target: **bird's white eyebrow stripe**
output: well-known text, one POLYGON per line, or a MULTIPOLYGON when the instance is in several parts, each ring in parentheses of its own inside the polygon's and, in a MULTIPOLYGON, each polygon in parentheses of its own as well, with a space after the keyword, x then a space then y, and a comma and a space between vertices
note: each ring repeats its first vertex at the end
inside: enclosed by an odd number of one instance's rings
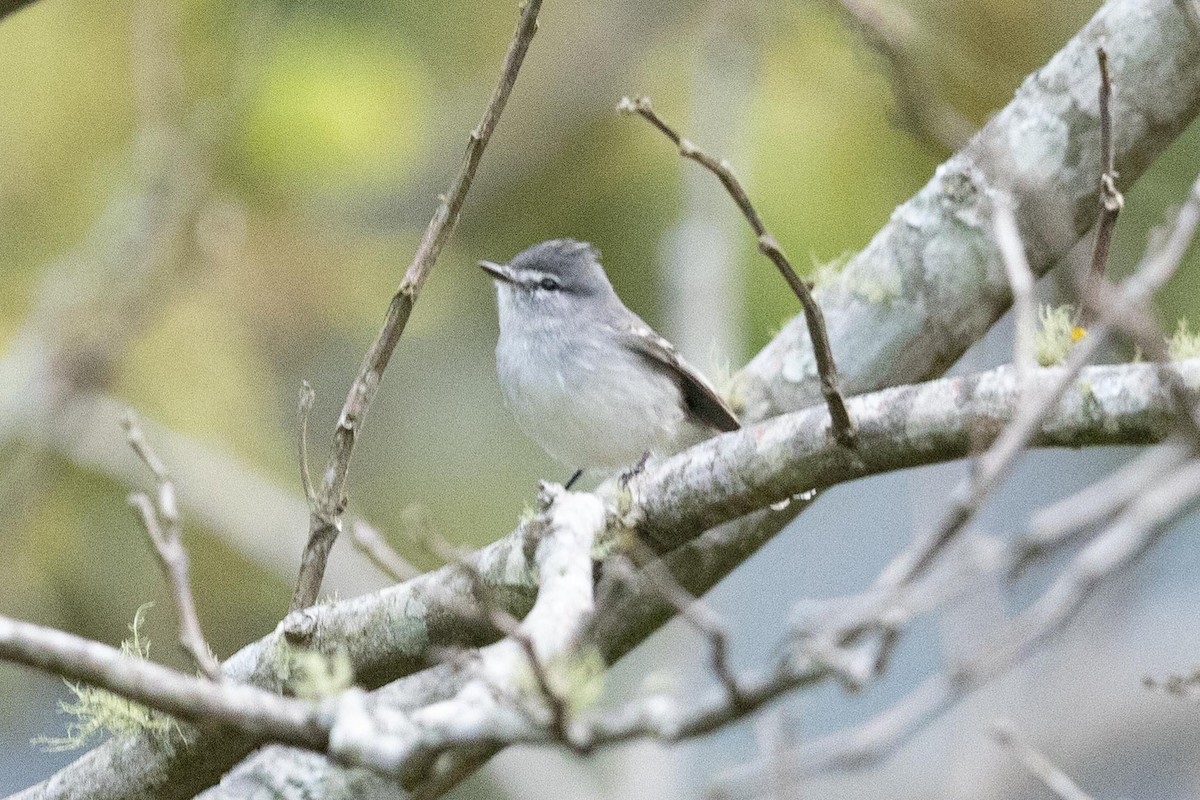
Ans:
POLYGON ((549 273, 541 271, 529 269, 519 269, 514 272, 514 276, 524 283, 535 284, 545 278, 551 278, 557 281, 557 277, 549 273))

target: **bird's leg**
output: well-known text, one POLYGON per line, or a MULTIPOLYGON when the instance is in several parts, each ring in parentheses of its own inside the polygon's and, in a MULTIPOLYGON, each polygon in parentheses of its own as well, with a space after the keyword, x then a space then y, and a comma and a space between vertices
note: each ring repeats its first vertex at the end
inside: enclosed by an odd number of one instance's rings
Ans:
POLYGON ((570 490, 573 486, 583 474, 584 470, 578 468, 566 483, 564 486, 564 490, 570 490))
POLYGON ((630 469, 622 473, 618 480, 619 485, 621 489, 626 489, 631 481, 636 477, 644 470, 650 456, 650 451, 645 451, 637 463, 630 469))

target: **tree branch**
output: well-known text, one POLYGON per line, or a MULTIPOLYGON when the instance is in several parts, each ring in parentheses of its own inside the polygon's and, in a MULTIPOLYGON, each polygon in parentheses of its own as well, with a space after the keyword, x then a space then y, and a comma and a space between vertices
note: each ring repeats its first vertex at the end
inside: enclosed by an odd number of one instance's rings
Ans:
MULTIPOLYGON (((847 396, 935 377, 957 360, 1009 306, 1011 295, 990 222, 995 195, 1010 193, 1031 270, 1040 277, 1069 253, 1097 221, 1100 118, 1096 85, 1096 47, 1105 40, 1110 68, 1120 79, 1120 91, 1112 96, 1111 115, 1121 124, 1121 136, 1112 139, 1118 188, 1128 188, 1200 111, 1200 44, 1187 9, 1176 0, 1109 0, 1071 41, 1018 89, 1012 101, 989 121, 965 148, 945 162, 922 191, 894 211, 890 220, 832 282, 815 290, 837 353, 840 387, 847 396)), ((804 320, 794 318, 735 378, 732 394, 750 421, 821 402, 821 387, 804 320)))
POLYGON ((844 446, 852 448, 855 443, 855 426, 847 411, 838 383, 836 364, 833 357, 822 311, 814 297, 812 285, 798 276, 778 243, 766 228, 728 162, 716 159, 679 134, 654 111, 648 97, 640 97, 635 100, 625 97, 617 106, 619 112, 640 115, 675 144, 681 156, 697 163, 717 177, 755 233, 760 251, 771 260, 802 304, 820 380, 822 395, 829 409, 834 437, 844 446))
POLYGON ((174 484, 162 461, 147 441, 135 415, 129 410, 123 421, 129 443, 139 457, 153 473, 158 483, 158 501, 153 503, 145 493, 130 494, 129 501, 139 512, 141 522, 152 543, 171 587, 179 619, 181 645, 199 670, 210 680, 221 680, 220 667, 201 631, 189 578, 189 559, 182 541, 182 530, 174 484))
POLYGON ((423 239, 396 293, 390 302, 382 329, 368 350, 343 406, 335 431, 328 463, 310 520, 310 531, 291 604, 292 611, 312 606, 319 593, 329 552, 342 528, 342 515, 346 505, 346 485, 355 441, 394 350, 404 330, 418 296, 443 247, 455 228, 464 202, 485 149, 504 109, 536 29, 541 0, 525 0, 518 25, 505 57, 499 81, 493 92, 479 125, 472 131, 460 170, 426 229, 423 239))

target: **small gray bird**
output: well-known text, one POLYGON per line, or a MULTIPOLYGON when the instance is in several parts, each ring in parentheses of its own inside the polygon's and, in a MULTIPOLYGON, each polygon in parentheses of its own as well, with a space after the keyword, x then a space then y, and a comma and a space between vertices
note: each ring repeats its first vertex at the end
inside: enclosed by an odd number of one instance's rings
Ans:
POLYGON ((608 280, 595 247, 569 238, 538 243, 514 257, 506 266, 482 260, 479 265, 494 278, 497 289, 500 331, 496 352, 499 380, 519 426, 554 458, 577 470, 568 486, 585 470, 614 470, 640 464, 645 457, 671 455, 718 433, 739 429, 738 419, 706 378, 679 356, 674 347, 622 303, 608 280))

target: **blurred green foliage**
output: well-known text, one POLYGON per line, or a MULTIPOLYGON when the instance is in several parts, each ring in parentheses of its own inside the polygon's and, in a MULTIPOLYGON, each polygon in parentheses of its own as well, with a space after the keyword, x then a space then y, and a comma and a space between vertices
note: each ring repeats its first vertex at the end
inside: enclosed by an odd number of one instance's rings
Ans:
MULTIPOLYGON (((417 1, 44 0, 0 22, 0 342, 16 343, 22 330, 54 339, 32 311, 65 294, 52 266, 74 252, 84 271, 106 250, 87 245, 91 230, 145 168, 131 153, 138 130, 165 125, 195 154, 207 185, 176 258, 159 258, 136 315, 107 302, 105 277, 83 310, 103 333, 106 364, 86 387, 118 397, 161 425, 232 454, 297 494, 295 397, 302 378, 316 387, 312 451, 321 460, 343 395, 491 90, 515 18, 516 2, 417 1)), ((432 275, 373 410, 351 474, 351 503, 417 562, 423 558, 403 541, 405 510, 419 504, 445 538, 474 546, 508 531, 540 478, 568 475, 519 433, 501 402, 491 363, 496 326, 491 289, 473 265, 478 258, 505 259, 535 241, 567 235, 596 242, 625 301, 656 325, 665 317, 662 241, 680 219, 684 163, 648 128, 611 112, 621 95, 646 93, 676 123, 729 129, 732 160, 766 221, 800 268, 828 262, 862 247, 895 207, 921 186, 944 155, 896 127, 891 88, 878 57, 821 2, 708 3, 556 0, 547 4, 539 35, 465 207, 462 224, 432 275), (704 76, 734 73, 741 83, 740 108, 702 102, 704 76)), ((0 480, 9 519, 0 546, 0 611, 114 642, 141 602, 159 601, 148 635, 159 642, 173 642, 171 607, 158 568, 124 499, 129 487, 16 437, 0 443, 0 480)), ((979 125, 1088 18, 1096 1, 908 0, 890 6, 932 91, 979 125)), ((187 521, 201 620, 220 657, 267 631, 284 613, 305 530, 277 543, 278 568, 252 565, 223 535, 187 521)), ((1112 265, 1119 275, 1139 256, 1149 230, 1200 170, 1200 132, 1194 127, 1129 196, 1118 229, 1112 265)), ((730 229, 745 287, 742 362, 796 311, 796 304, 739 221, 730 229)), ((1165 319, 1197 312, 1195 254, 1161 299, 1165 319)), ((122 254, 108 254, 113 276, 130 272, 122 254)), ((164 644, 155 655, 178 666, 186 662, 164 644)), ((364 575, 363 589, 382 584, 380 576, 364 575)), ((111 447, 126 446, 114 427, 111 447)))

